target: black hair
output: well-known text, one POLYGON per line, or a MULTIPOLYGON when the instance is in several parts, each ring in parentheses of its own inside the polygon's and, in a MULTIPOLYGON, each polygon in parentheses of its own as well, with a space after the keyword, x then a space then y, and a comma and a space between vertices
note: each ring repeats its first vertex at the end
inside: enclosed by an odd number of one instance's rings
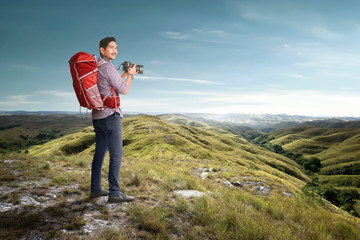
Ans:
POLYGON ((99 44, 99 50, 102 46, 105 50, 106 48, 111 41, 117 42, 116 41, 114 37, 105 37, 107 38, 102 39, 99 44))

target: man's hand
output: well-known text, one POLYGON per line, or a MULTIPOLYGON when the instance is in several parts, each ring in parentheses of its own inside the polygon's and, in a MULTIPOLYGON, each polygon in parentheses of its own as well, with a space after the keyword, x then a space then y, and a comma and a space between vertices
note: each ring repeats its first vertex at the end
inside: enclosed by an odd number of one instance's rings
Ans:
POLYGON ((137 74, 136 68, 136 64, 134 64, 133 67, 128 69, 128 73, 133 75, 136 74, 137 74))

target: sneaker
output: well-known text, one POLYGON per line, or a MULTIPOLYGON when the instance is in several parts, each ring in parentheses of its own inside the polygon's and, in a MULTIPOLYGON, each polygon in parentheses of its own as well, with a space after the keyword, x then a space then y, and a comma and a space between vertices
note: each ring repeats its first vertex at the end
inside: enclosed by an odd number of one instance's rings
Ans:
POLYGON ((91 193, 90 196, 91 200, 93 198, 95 198, 103 196, 108 196, 109 194, 109 192, 104 190, 99 191, 101 192, 95 192, 97 193, 93 192, 91 193))
POLYGON ((110 196, 109 195, 108 202, 112 203, 129 202, 133 201, 135 198, 132 196, 128 196, 122 193, 120 195, 110 196))

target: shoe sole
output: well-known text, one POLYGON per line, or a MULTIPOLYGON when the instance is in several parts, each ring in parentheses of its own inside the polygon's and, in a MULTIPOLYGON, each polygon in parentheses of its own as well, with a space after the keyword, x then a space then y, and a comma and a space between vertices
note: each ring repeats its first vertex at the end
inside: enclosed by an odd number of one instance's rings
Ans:
POLYGON ((128 200, 108 200, 109 203, 120 203, 127 202, 131 202, 135 199, 130 199, 128 200))
POLYGON ((106 193, 107 194, 104 193, 100 194, 102 193, 99 193, 95 194, 90 194, 90 199, 96 198, 104 196, 108 196, 110 194, 106 193))

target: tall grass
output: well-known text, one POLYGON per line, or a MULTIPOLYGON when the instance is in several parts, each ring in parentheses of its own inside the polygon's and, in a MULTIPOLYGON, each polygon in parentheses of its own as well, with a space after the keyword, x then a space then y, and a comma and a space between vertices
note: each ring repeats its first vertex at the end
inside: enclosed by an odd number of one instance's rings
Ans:
POLYGON ((148 239, 154 238, 167 239, 172 235, 187 239, 357 239, 360 235, 359 221, 342 212, 332 212, 319 205, 311 198, 299 195, 294 198, 288 198, 275 192, 266 198, 237 188, 229 188, 212 182, 208 180, 202 180, 189 173, 187 163, 175 163, 170 159, 154 160, 144 159, 126 161, 126 168, 124 176, 124 181, 135 195, 140 196, 141 200, 134 203, 128 212, 134 225, 148 239), (206 193, 205 197, 185 200, 170 193, 179 189, 196 189, 206 193))
MULTIPOLYGON (((194 175, 192 170, 200 161, 176 161, 172 158, 149 159, 135 158, 124 158, 121 176, 121 184, 125 192, 129 192, 137 198, 126 210, 130 221, 126 227, 116 230, 102 229, 93 237, 97 239, 116 239, 111 236, 116 236, 120 239, 171 239, 175 238, 184 239, 358 239, 360 236, 359 221, 341 212, 339 213, 329 211, 320 206, 310 198, 298 196, 294 198, 289 198, 275 192, 267 197, 257 195, 239 188, 226 187, 211 178, 202 180, 194 175), (204 192, 206 196, 199 198, 184 199, 171 193, 175 190, 194 189, 204 192)), ((71 177, 71 171, 63 175, 55 171, 65 166, 71 169, 83 169, 75 162, 73 157, 55 157, 44 160, 51 161, 50 168, 45 170, 54 179, 61 176, 66 177, 62 182, 52 181, 57 186, 76 182, 81 185, 89 183, 88 172, 79 172, 79 176, 71 177)), ((81 215, 82 209, 76 210, 73 217, 65 209, 61 211, 61 216, 65 216, 69 219, 74 219, 73 224, 63 225, 70 231, 80 231, 85 223, 81 215)), ((36 227, 41 218, 37 217, 34 221, 30 218, 32 226, 36 227)), ((104 219, 109 212, 104 212, 100 217, 104 219)), ((33 169, 38 170, 38 164, 33 163, 33 169)), ((9 226, 3 222, 2 226, 10 230, 9 226)), ((54 236, 61 234, 52 232, 54 236)), ((85 158, 89 162, 92 158, 85 158)), ((31 214, 26 216, 40 216, 31 214)), ((17 232, 17 236, 24 232, 17 232)))
MULTIPOLYGON (((123 192, 137 197, 135 201, 127 205, 122 205, 114 210, 104 210, 104 206, 93 205, 93 209, 101 213, 92 217, 102 219, 110 219, 116 215, 117 211, 125 211, 127 215, 125 219, 126 226, 121 226, 117 229, 100 229, 90 238, 97 239, 360 239, 360 224, 359 220, 344 212, 325 205, 321 206, 312 198, 301 194, 301 187, 306 183, 267 164, 271 162, 274 166, 285 166, 292 170, 296 165, 288 163, 287 159, 259 148, 244 141, 235 141, 232 134, 228 139, 215 132, 196 129, 175 127, 152 117, 131 118, 124 124, 127 131, 123 138, 127 140, 121 171, 120 182, 123 192), (235 180, 244 181, 244 177, 255 181, 259 181, 273 189, 268 196, 257 195, 251 188, 241 188, 225 186, 222 182, 235 180), (176 190, 197 190, 206 194, 202 197, 185 199, 173 193, 176 190), (198 168, 214 169, 204 180, 194 174, 198 168), (284 189, 296 195, 292 198, 285 197, 282 193, 284 189), (114 211, 112 216, 108 211, 114 211)), ((46 194, 46 187, 58 187, 64 189, 60 201, 66 202, 66 194, 72 193, 70 187, 67 193, 65 187, 77 184, 79 188, 77 194, 80 200, 73 206, 58 204, 45 210, 44 214, 50 211, 52 215, 74 222, 74 224, 57 223, 75 234, 80 234, 85 223, 83 215, 87 208, 90 180, 91 152, 92 146, 77 154, 69 154, 58 150, 67 144, 68 136, 44 145, 47 154, 41 155, 41 147, 37 147, 29 153, 37 156, 19 155, 11 157, 22 161, 0 170, 1 175, 5 180, 1 184, 8 187, 16 182, 16 170, 21 172, 23 179, 50 179, 48 186, 42 186, 42 191, 35 191, 36 194, 46 194)), ((33 218, 33 222, 26 224, 39 231, 52 231, 48 236, 62 236, 60 230, 46 229, 37 223, 45 221, 42 214, 26 215, 25 222, 33 218)), ((72 146, 84 147, 81 135, 86 139, 91 138, 91 132, 87 130, 72 136, 72 146)), ((3 214, 1 237, 15 229, 8 225, 6 219, 13 219, 9 222, 16 222, 9 214, 3 214)), ((103 188, 107 189, 108 155, 103 166, 103 188)), ((10 196, 0 196, 2 200, 11 201, 10 196)), ((14 235, 20 239, 22 232, 14 235)), ((15 194, 20 197, 20 191, 15 194)))

